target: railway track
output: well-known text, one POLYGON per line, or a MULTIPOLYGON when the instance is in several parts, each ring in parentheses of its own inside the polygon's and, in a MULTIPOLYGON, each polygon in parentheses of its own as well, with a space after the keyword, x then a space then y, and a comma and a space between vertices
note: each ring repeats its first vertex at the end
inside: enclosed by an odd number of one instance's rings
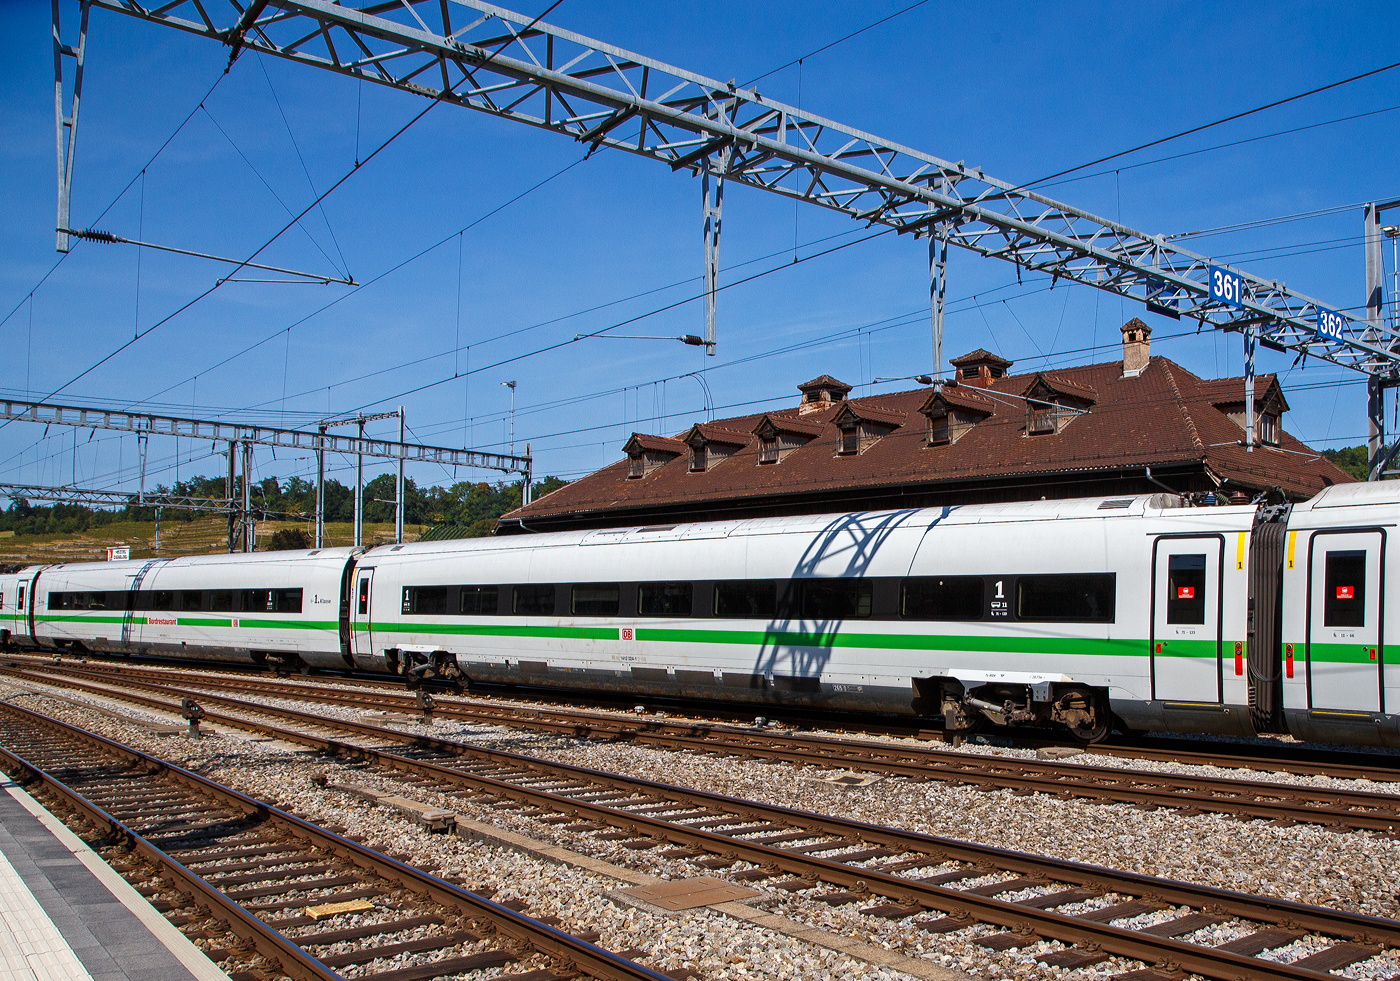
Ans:
POLYGON ((195 938, 219 940, 228 946, 210 950, 211 959, 244 958, 254 951, 266 964, 299 981, 331 981, 347 970, 383 981, 425 981, 536 961, 551 965, 500 976, 521 981, 558 981, 581 974, 610 981, 662 981, 664 976, 540 920, 407 865, 206 778, 96 734, 8 703, 0 703, 0 765, 61 809, 80 814, 111 863, 166 915, 195 938), (418 963, 393 966, 405 954, 418 963))
MULTIPOLYGON (((208 710, 208 719, 383 767, 410 787, 483 806, 514 810, 564 829, 603 837, 635 850, 666 849, 659 854, 775 893, 796 892, 832 906, 852 906, 868 917, 905 920, 932 934, 986 926, 972 941, 995 951, 1035 946, 1041 963, 1068 969, 1095 964, 1115 955, 1150 965, 1120 977, 1132 981, 1168 981, 1188 972, 1223 981, 1316 981, 1400 946, 1400 922, 1009 851, 770 805, 277 707, 259 705, 228 696, 204 695, 205 700, 238 712, 208 710), (1239 926, 1232 940, 1215 946, 1191 942, 1191 936, 1221 923, 1239 926), (1270 954, 1307 938, 1307 953, 1290 963, 1270 959, 1270 954)), ((139 682, 145 693, 66 678, 73 687, 167 711, 177 711, 179 691, 139 682)))
MULTIPOLYGON (((918 780, 935 780, 992 789, 1174 809, 1188 813, 1219 813, 1246 819, 1268 819, 1282 824, 1309 823, 1340 830, 1366 830, 1400 837, 1400 796, 1361 790, 1348 790, 1225 777, 1189 776, 1116 767, 1002 757, 858 740, 848 740, 651 719, 637 720, 599 713, 520 710, 443 698, 437 700, 432 714, 464 721, 500 725, 580 738, 616 739, 685 752, 720 753, 745 758, 866 771, 918 780)), ((205 675, 186 676, 186 695, 207 699, 214 690, 366 708, 420 711, 415 697, 385 691, 364 694, 299 683, 242 680, 205 675)), ((56 673, 49 670, 28 677, 105 677, 111 671, 69 666, 56 673)), ((169 674, 142 673, 143 681, 118 675, 124 684, 171 686, 169 674)), ((1378 776, 1366 769, 1367 780, 1378 776)))
MULTIPOLYGON (((1400 755, 1280 744, 1276 747, 1192 738, 1148 737, 1129 744, 1099 743, 1086 750, 1098 756, 1384 782, 1400 782, 1400 755)), ((434 688, 428 684, 441 716, 481 722, 492 716, 498 724, 529 727, 534 719, 568 724, 599 735, 663 732, 709 736, 712 732, 735 731, 756 738, 800 740, 805 743, 853 741, 831 736, 808 736, 760 731, 745 722, 754 716, 727 708, 706 706, 710 721, 670 721, 652 714, 635 720, 617 712, 568 706, 580 700, 564 692, 541 693, 553 701, 548 708, 522 708, 514 695, 508 705, 492 701, 481 690, 466 698, 445 686, 434 688)), ((385 677, 336 676, 331 689, 308 681, 277 681, 261 669, 219 666, 221 685, 241 684, 244 691, 261 691, 280 684, 290 691, 314 687, 316 691, 344 701, 338 704, 391 705, 401 711, 417 711, 416 697, 385 677), (362 695, 345 689, 366 689, 362 695)), ((864 718, 829 713, 817 715, 822 728, 838 731, 848 728, 858 735, 885 735, 941 742, 942 730, 893 725, 864 718)), ((183 675, 192 680, 209 675, 209 669, 123 659, 117 663, 97 659, 86 664, 87 670, 156 676, 183 675)), ((929 746, 905 745, 874 744, 887 751, 894 749, 911 758, 955 758, 962 756, 929 746)), ((1019 746, 1061 745, 1041 734, 1008 731, 1004 737, 1019 746)), ((804 725, 812 724, 812 717, 774 708, 775 717, 782 713, 804 725)), ((34 655, 20 657, 34 666, 52 666, 52 660, 34 655)), ((678 710, 693 710, 693 706, 677 706, 678 710)))

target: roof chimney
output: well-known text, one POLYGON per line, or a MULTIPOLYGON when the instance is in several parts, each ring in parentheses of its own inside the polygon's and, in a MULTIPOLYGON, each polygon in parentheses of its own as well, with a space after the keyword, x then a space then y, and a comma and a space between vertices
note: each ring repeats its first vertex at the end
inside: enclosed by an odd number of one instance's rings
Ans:
POLYGON ((1140 319, 1135 317, 1122 326, 1123 342, 1123 377, 1137 377, 1148 365, 1150 358, 1150 337, 1152 329, 1140 319))

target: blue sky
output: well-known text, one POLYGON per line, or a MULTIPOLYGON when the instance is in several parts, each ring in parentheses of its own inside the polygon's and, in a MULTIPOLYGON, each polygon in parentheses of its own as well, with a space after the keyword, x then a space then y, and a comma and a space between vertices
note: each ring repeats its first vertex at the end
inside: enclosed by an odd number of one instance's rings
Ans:
MULTIPOLYGON (((517 380, 515 444, 533 443, 538 473, 574 477, 617 459, 630 431, 675 433, 706 416, 706 390, 718 416, 793 403, 798 383, 826 371, 870 394, 892 388, 873 379, 930 370, 925 247, 890 235, 800 263, 720 295, 718 357, 667 341, 591 340, 522 356, 697 294, 702 260, 700 182, 643 159, 603 151, 457 236, 453 234, 581 157, 581 147, 559 136, 443 105, 426 116, 261 257, 273 264, 370 280, 445 238, 449 241, 368 286, 228 284, 71 386, 65 397, 157 405, 199 415, 247 411, 297 424, 330 413, 404 406, 415 437, 427 443, 505 448, 510 380, 517 380)), ((1018 183, 1394 61, 1399 12, 1393 3, 1120 4, 942 3, 935 0, 762 81, 764 94, 1018 183)), ((76 157, 73 224, 213 254, 246 256, 362 156, 424 108, 421 99, 251 54, 221 78, 228 52, 209 41, 95 10, 76 157), (148 168, 146 164, 217 80, 218 86, 148 168)), ((1400 197, 1400 69, 1090 170, 1047 190, 1057 198, 1155 234, 1204 230, 1301 214, 1309 217, 1192 237, 1188 246, 1345 308, 1364 301, 1361 201, 1400 197)), ((0 169, 5 189, 0 252, 1 391, 44 395, 209 287, 224 266, 122 246, 82 244, 35 290, 52 265, 55 175, 49 6, 5 1, 0 46, 0 169)), ((945 357, 985 346, 1029 369, 1118 359, 1119 324, 1138 315, 1154 326, 1153 350, 1208 378, 1243 370, 1239 336, 1202 334, 1096 290, 1048 286, 998 261, 953 255, 945 357)), ((625 5, 564 0, 548 21, 718 79, 755 77, 906 6, 908 2, 625 5)), ((725 203, 721 282, 859 237, 856 222, 746 188, 730 187, 725 203)), ((133 487, 138 473, 135 440, 14 424, 0 429, 0 482, 133 487)), ((1286 372, 1287 430, 1321 448, 1365 441, 1362 378, 1318 363, 1290 372, 1291 356, 1261 351, 1258 370, 1286 372)), ((152 444, 147 483, 223 470, 208 443, 152 444)), ((639 321, 618 334, 703 333, 703 307, 694 301, 639 321)), ((258 476, 314 475, 312 459, 261 452, 258 476)), ((423 485, 499 475, 424 466, 409 471, 423 485)), ((64 2, 65 34, 77 25, 77 5, 64 2)), ((330 461, 336 476, 354 478, 348 461, 330 461)))

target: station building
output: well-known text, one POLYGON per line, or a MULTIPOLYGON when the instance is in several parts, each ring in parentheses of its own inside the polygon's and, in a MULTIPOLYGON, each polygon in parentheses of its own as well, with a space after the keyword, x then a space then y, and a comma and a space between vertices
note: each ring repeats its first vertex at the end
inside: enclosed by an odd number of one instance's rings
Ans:
POLYGON ((1244 378, 1203 379, 1150 350, 1151 328, 1136 317, 1123 326, 1122 361, 1013 374, 1013 363, 982 349, 951 360, 955 376, 942 384, 851 399, 851 386, 826 374, 800 385, 796 404, 767 412, 698 423, 674 436, 634 433, 623 447, 624 458, 502 517, 496 531, 503 534, 787 515, 1166 492, 1191 495, 1201 502, 1246 501, 1271 488, 1292 500, 1307 499, 1331 484, 1354 482, 1353 478, 1283 430, 1280 420, 1289 407, 1275 375, 1256 376, 1254 390, 1256 447, 1246 451, 1244 378))

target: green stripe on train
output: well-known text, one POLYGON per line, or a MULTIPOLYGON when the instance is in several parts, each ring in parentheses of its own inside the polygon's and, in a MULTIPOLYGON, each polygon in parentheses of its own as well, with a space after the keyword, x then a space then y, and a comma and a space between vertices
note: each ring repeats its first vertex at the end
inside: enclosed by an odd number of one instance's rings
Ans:
MULTIPOLYGON (((289 629, 339 631, 338 621, 308 621, 280 619, 265 619, 254 617, 241 617, 237 629, 289 629)), ((35 615, 36 622, 98 624, 103 623, 160 626, 170 624, 150 624, 146 617, 102 616, 75 615, 64 616, 35 615)), ((232 618, 197 618, 177 617, 177 625, 183 627, 224 628, 235 628, 232 618)))
MULTIPOLYGON (((634 638, 641 642, 739 645, 754 647, 770 646, 904 650, 945 650, 1103 656, 1147 656, 1150 650, 1146 639, 1026 638, 831 632, 725 630, 637 627, 634 638)), ((405 634, 440 636, 483 636, 564 639, 620 640, 618 628, 602 628, 377 622, 370 629, 405 634)), ((1214 640, 1165 640, 1163 657, 1215 658, 1218 648, 1214 640)))
POLYGON ((1319 662, 1377 665, 1379 661, 1380 650, 1377 644, 1364 645, 1359 643, 1343 644, 1325 644, 1315 643, 1309 648, 1301 644, 1294 644, 1295 658, 1300 660, 1305 656, 1319 662), (1377 651, 1377 659, 1373 660, 1370 655, 1371 650, 1377 651))
POLYGON ((354 626, 356 630, 388 631, 398 633, 467 636, 489 636, 558 639, 608 640, 616 641, 620 639, 620 628, 590 627, 552 627, 548 626, 477 624, 428 624, 384 622, 374 622, 367 628, 358 624, 354 626))

